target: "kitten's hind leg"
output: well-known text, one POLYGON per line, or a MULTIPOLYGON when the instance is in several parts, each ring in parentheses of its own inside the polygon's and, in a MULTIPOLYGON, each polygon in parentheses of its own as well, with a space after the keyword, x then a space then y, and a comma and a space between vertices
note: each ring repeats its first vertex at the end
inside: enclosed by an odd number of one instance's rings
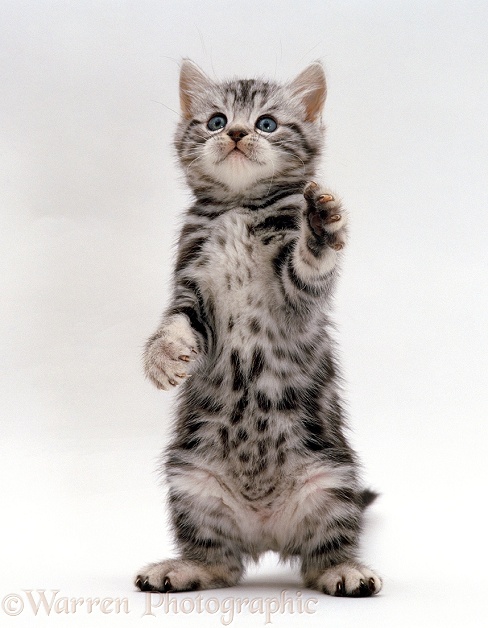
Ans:
POLYGON ((353 491, 345 487, 328 494, 323 502, 317 494, 317 512, 307 517, 306 525, 301 527, 305 533, 300 540, 301 572, 306 586, 324 593, 337 596, 360 597, 370 596, 380 592, 382 585, 381 579, 370 569, 357 561, 359 539, 362 526, 363 513, 365 506, 375 495, 372 491, 353 491), (324 510, 328 516, 323 516, 324 510))
POLYGON ((179 473, 173 468, 172 482, 180 481, 180 489, 178 493, 170 491, 168 503, 180 557, 151 564, 140 571, 135 580, 136 586, 143 591, 184 591, 227 587, 237 584, 244 572, 241 545, 236 534, 237 525, 234 519, 223 507, 222 500, 210 494, 212 487, 212 477, 196 470, 179 473), (190 492, 184 493, 181 484, 185 485, 190 492), (203 482, 203 486, 199 486, 199 480, 203 482), (207 487, 207 495, 204 489, 205 483, 207 487))

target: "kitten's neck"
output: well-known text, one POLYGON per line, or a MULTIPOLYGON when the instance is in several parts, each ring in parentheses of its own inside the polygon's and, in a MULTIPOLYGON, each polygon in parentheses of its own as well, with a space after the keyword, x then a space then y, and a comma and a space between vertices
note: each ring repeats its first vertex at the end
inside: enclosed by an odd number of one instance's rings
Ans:
POLYGON ((257 182, 251 187, 240 190, 231 189, 227 186, 221 183, 205 182, 199 181, 197 185, 191 185, 192 191, 196 199, 204 204, 224 204, 245 206, 248 205, 254 205, 258 206, 267 199, 271 198, 280 193, 288 191, 289 194, 302 192, 307 182, 314 178, 315 172, 310 171, 304 174, 273 180, 266 180, 257 182))

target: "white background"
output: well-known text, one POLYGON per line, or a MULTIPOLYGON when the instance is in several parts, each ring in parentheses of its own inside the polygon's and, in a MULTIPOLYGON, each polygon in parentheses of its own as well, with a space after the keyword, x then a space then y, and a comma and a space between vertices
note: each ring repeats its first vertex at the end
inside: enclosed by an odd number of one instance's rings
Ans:
MULTIPOLYGON (((135 591, 131 580, 140 565, 172 554, 161 489, 158 485, 157 458, 168 434, 172 396, 153 389, 143 378, 139 356, 146 337, 154 330, 166 301, 179 215, 190 199, 173 158, 171 143, 178 112, 178 62, 188 55, 214 77, 263 75, 281 80, 291 78, 315 58, 324 60, 330 89, 326 109, 328 137, 323 180, 341 194, 352 216, 352 233, 335 307, 350 410, 351 439, 364 461, 366 482, 380 490, 383 497, 369 510, 363 556, 384 578, 384 590, 376 599, 340 600, 303 590, 302 597, 319 599, 311 615, 277 614, 272 625, 349 626, 479 626, 486 615, 486 522, 487 310, 488 4, 483 1, 334 1, 262 0, 197 2, 179 0, 83 1, 2 0, 0 4, 0 65, 1 423, 1 556, 0 597, 19 592, 26 604, 22 613, 10 618, 0 609, 0 625, 18 626, 221 625, 219 612, 144 616, 145 595, 135 591), (34 617, 23 589, 60 589, 59 596, 129 598, 130 614, 76 613, 34 617)), ((301 586, 296 570, 278 565, 271 554, 238 588, 204 593, 204 598, 274 596, 286 589, 293 598, 301 586)), ((265 616, 242 612, 231 625, 264 626, 265 616)))

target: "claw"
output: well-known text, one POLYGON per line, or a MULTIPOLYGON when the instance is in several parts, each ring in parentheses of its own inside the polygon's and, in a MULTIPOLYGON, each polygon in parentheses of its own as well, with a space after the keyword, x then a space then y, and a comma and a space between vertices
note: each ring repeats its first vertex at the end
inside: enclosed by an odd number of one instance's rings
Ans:
POLYGON ((178 359, 181 361, 188 362, 190 361, 190 357, 186 355, 180 355, 178 359))
POLYGON ((332 215, 327 219, 327 223, 337 222, 337 221, 341 220, 341 215, 339 214, 334 214, 336 215, 332 215))
POLYGON ((335 596, 343 596, 344 594, 344 585, 343 581, 338 581, 336 587, 335 596))
POLYGON ((359 592, 359 596, 363 597, 371 595, 371 590, 361 578, 360 583, 359 592))
POLYGON ((135 584, 140 590, 144 592, 151 591, 155 591, 156 589, 149 582, 147 578, 143 580, 141 576, 138 576, 135 582, 135 584))
POLYGON ((169 578, 170 577, 165 577, 163 583, 163 592, 168 592, 172 590, 173 588, 173 587, 169 578))
POLYGON ((372 592, 370 593, 374 593, 376 589, 376 587, 375 583, 374 578, 370 578, 368 583, 369 589, 372 592))
POLYGON ((332 195, 328 194, 326 194, 319 196, 318 199, 317 199, 319 203, 326 203, 334 200, 334 198, 332 195))
POLYGON ((169 379, 169 383, 173 386, 176 386, 177 384, 177 382, 173 379, 169 379))
POLYGON ((331 246, 334 250, 339 251, 343 249, 345 244, 338 242, 331 245, 331 246))

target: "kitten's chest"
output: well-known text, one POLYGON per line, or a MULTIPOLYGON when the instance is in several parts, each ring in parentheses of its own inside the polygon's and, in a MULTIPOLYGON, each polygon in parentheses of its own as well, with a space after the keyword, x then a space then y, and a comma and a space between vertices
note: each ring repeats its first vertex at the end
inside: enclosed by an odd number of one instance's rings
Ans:
POLYGON ((216 226, 207 244, 205 255, 205 265, 201 270, 201 277, 208 295, 215 305, 215 316, 220 319, 225 318, 230 327, 252 314, 264 310, 271 296, 275 279, 272 262, 279 248, 289 235, 284 233, 266 237, 256 233, 255 226, 256 218, 243 213, 233 212, 226 215, 216 226))

